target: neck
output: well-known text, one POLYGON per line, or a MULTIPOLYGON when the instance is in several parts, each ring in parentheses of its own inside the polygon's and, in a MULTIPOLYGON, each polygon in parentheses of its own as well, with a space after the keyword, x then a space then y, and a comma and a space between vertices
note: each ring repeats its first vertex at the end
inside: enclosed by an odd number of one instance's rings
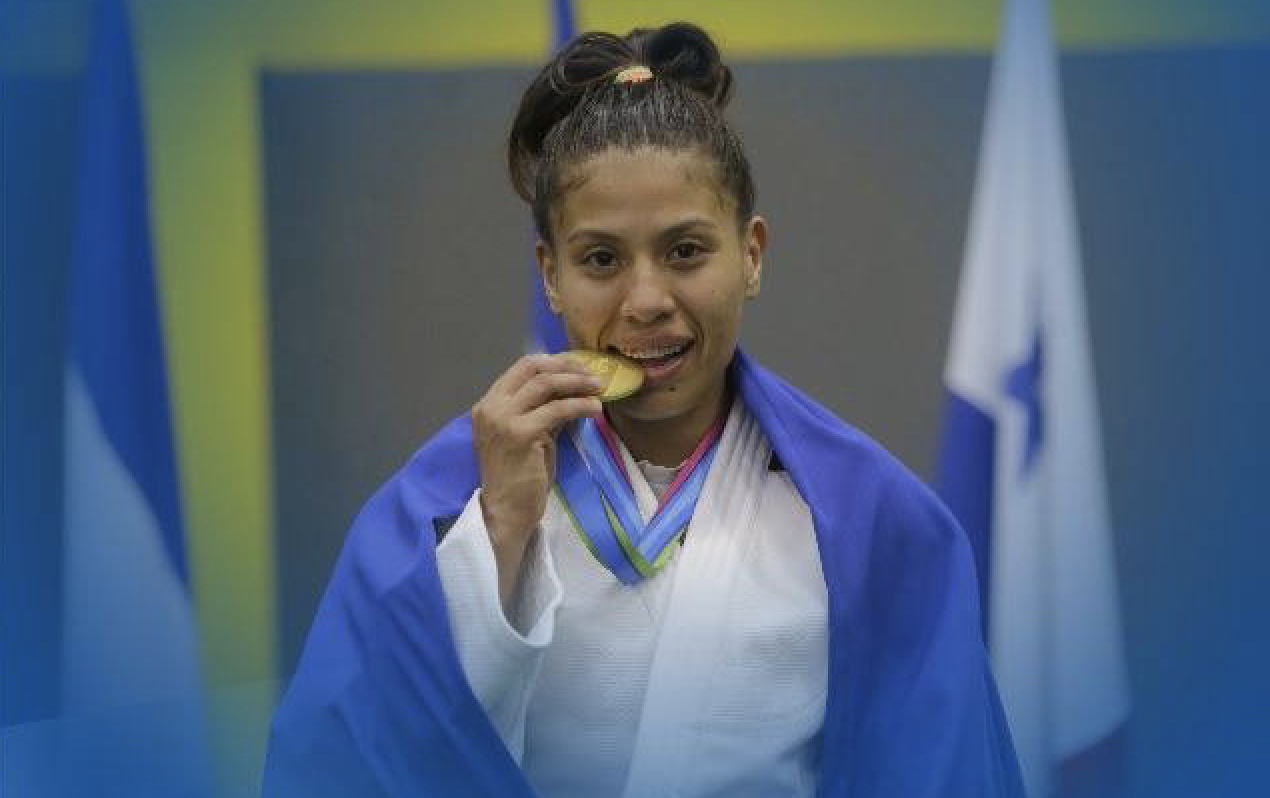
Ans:
POLYGON ((648 420, 633 418, 617 413, 607 414, 609 422, 637 461, 646 461, 659 466, 677 468, 689 457, 711 426, 726 409, 729 394, 722 383, 711 398, 686 414, 670 419, 648 420))

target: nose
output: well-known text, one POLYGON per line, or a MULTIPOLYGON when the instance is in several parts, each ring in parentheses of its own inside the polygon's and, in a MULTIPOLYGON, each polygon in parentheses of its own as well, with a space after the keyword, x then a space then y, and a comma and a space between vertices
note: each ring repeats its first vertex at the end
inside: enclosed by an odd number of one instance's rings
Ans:
POLYGON ((664 320, 672 314, 674 309, 674 300, 664 274, 653 263, 637 263, 630 273, 630 279, 621 309, 623 317, 628 321, 639 324, 649 324, 664 320))

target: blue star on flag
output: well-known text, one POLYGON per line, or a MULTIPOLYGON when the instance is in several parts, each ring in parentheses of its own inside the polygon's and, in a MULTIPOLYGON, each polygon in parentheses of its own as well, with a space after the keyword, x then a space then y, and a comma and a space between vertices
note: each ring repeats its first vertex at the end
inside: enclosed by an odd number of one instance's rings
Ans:
POLYGON ((1026 427, 1021 476, 1025 476, 1031 471, 1043 440, 1043 415, 1040 397, 1040 385, 1043 365, 1041 335, 1038 329, 1034 335, 1031 350, 1027 358, 1008 372, 1005 381, 1006 395, 1021 404, 1026 416, 1026 427))

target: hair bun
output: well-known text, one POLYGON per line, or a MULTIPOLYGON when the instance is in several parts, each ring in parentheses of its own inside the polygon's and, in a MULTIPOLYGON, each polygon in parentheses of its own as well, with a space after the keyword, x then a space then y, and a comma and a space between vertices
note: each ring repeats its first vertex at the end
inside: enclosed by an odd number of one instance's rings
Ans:
POLYGON ((731 70, 724 64, 717 46, 703 29, 690 23, 677 22, 655 29, 635 29, 626 38, 637 59, 649 67, 656 77, 676 81, 705 96, 720 110, 726 106, 731 96, 732 84, 731 70))
POLYGON ((512 127, 509 157, 513 185, 519 196, 532 202, 533 163, 541 155, 544 139, 551 129, 577 106, 589 88, 611 78, 612 72, 632 62, 633 53, 626 39, 610 33, 588 32, 574 37, 539 72, 523 95, 512 127))
POLYGON ((526 202, 534 203, 537 163, 542 158, 547 136, 583 102, 608 103, 670 91, 684 97, 701 96, 716 112, 723 110, 731 96, 732 76, 712 38, 702 29, 689 23, 680 22, 653 29, 636 29, 624 36, 598 32, 583 33, 570 41, 540 70, 523 94, 510 131, 508 157, 513 187, 526 202), (650 68, 654 78, 635 86, 616 86, 613 82, 622 69, 641 65, 650 68))

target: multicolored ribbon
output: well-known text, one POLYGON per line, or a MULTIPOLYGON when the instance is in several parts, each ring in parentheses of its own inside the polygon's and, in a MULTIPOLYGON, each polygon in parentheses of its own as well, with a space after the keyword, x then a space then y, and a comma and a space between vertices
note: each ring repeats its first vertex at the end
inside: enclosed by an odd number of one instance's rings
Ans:
POLYGON ((583 418, 558 438, 557 448, 557 494, 582 538, 596 559, 615 574, 624 584, 633 585, 654 574, 668 562, 678 548, 680 537, 690 521, 716 451, 723 425, 721 417, 704 436, 660 501, 657 510, 646 525, 643 521, 630 479, 619 453, 615 437, 605 423, 583 418))

